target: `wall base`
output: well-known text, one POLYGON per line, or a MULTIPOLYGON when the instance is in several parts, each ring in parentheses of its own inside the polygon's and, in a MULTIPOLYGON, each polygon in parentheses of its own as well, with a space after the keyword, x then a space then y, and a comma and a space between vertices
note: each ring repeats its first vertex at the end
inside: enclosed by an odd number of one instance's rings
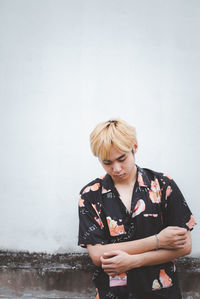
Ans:
MULTIPOLYGON (((87 254, 57 254, 53 255, 42 253, 16 252, 0 251, 0 298, 17 298, 21 297, 26 298, 72 298, 70 299, 81 298, 89 299, 95 297, 95 289, 91 280, 92 274, 94 268, 87 254)), ((188 258, 182 258, 177 261, 177 268, 179 273, 180 283, 184 299, 196 299, 200 298, 200 259, 186 257, 188 258)))

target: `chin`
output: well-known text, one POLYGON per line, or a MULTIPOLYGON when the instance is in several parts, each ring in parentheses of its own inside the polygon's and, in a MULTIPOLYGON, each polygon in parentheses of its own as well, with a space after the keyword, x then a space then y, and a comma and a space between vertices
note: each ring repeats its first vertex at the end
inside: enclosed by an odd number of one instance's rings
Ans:
POLYGON ((120 175, 119 176, 117 175, 113 176, 114 178, 115 179, 121 181, 119 180, 123 180, 127 178, 127 175, 125 174, 120 175))

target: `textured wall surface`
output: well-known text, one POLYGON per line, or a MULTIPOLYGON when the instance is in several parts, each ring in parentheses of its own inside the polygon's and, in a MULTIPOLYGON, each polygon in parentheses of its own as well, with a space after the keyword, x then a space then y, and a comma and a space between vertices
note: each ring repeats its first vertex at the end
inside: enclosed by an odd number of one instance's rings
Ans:
MULTIPOLYGON (((200 135, 199 111, 200 43, 199 37, 200 21, 200 0, 171 0, 167 1, 151 0, 108 0, 65 0, 17 0, 0 0, 0 184, 0 249, 57 252, 76 252, 80 250, 77 246, 77 207, 79 189, 90 180, 104 173, 96 159, 92 157, 89 147, 88 137, 90 132, 97 123, 115 117, 120 117, 135 125, 138 133, 139 148, 136 158, 137 165, 169 173, 175 180, 182 191, 198 222, 200 211, 199 194, 198 190, 199 180, 198 169, 199 165, 200 135)), ((200 256, 199 225, 193 231, 193 256, 200 256)))
MULTIPOLYGON (((74 299, 83 298, 87 299, 95 297, 95 288, 92 282, 92 272, 94 271, 94 267, 87 255, 73 254, 59 254, 53 255, 41 253, 35 253, 31 254, 26 252, 0 252, 0 298, 17 298, 21 297, 26 298, 67 298, 74 299)), ((190 258, 182 258, 177 263, 177 267, 179 274, 180 284, 183 295, 183 299, 198 299, 200 290, 199 281, 200 277, 199 268, 200 264, 199 259, 190 258)))

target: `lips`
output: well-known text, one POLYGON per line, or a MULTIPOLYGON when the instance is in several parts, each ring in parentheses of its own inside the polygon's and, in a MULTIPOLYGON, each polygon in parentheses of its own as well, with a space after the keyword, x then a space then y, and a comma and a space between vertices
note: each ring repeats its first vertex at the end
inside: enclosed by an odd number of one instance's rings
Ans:
POLYGON ((125 176, 125 174, 122 174, 118 175, 114 175, 115 178, 121 178, 125 176))

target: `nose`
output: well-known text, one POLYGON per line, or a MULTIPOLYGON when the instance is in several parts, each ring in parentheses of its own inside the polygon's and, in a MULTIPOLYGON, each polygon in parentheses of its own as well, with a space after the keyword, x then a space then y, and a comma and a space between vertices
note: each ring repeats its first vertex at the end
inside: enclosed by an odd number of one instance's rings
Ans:
POLYGON ((117 174, 121 172, 121 166, 119 162, 115 162, 115 164, 114 162, 112 167, 113 173, 117 174))

